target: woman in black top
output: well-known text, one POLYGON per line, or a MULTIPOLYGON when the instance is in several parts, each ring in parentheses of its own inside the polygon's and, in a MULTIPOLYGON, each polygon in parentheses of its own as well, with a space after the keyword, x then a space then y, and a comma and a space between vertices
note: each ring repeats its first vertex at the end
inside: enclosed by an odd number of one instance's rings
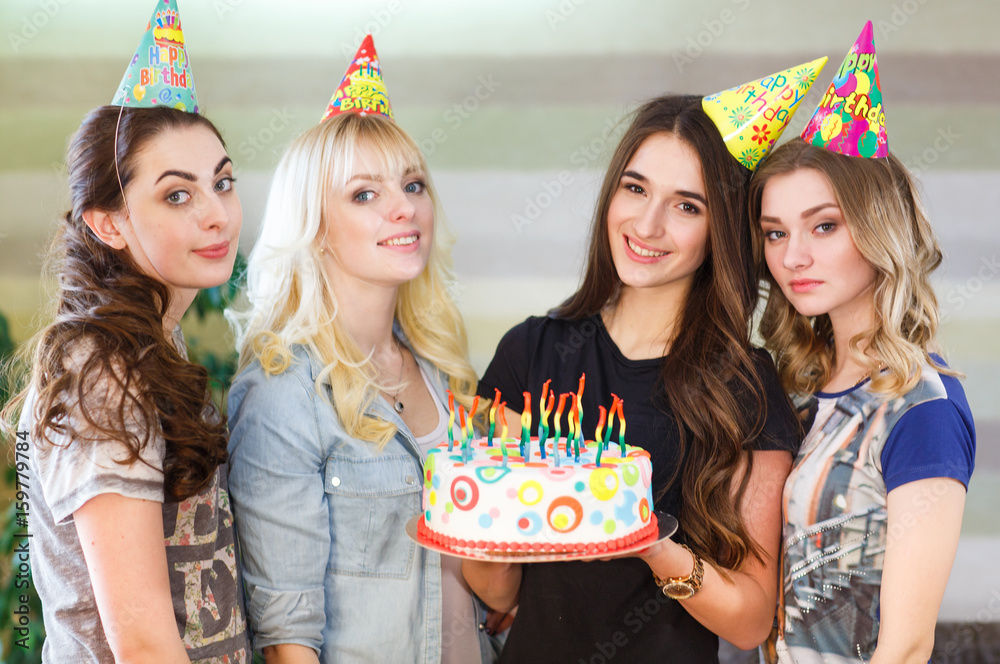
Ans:
POLYGON ((749 324, 757 299, 746 206, 749 172, 732 157, 697 96, 665 96, 640 107, 612 159, 599 196, 584 279, 576 293, 544 318, 530 318, 507 333, 480 384, 480 394, 537 392, 549 377, 557 393, 573 391, 582 371, 588 375, 583 407, 585 433, 596 429, 598 404, 609 404, 612 392, 624 398, 630 442, 646 448, 652 454, 656 508, 679 517, 679 534, 636 555, 599 563, 498 564, 464 561, 464 573, 472 588, 493 608, 503 612, 519 606, 502 662, 586 662, 626 661, 717 662, 718 634, 744 649, 761 643, 770 631, 775 607, 780 523, 780 494, 800 433, 769 356, 749 344, 749 324), (659 584, 673 576, 682 582, 665 586, 676 600, 661 592, 659 584), (695 569, 704 569, 700 585, 695 569))

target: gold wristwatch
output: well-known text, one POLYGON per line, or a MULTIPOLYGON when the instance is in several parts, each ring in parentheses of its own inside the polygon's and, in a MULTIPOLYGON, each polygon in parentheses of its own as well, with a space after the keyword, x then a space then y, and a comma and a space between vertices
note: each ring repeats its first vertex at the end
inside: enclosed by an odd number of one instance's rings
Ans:
POLYGON ((669 577, 661 580, 654 572, 654 580, 661 589, 664 595, 675 600, 681 600, 690 598, 701 588, 704 572, 704 567, 702 559, 684 544, 679 544, 692 555, 694 562, 693 570, 689 575, 680 577, 669 577))

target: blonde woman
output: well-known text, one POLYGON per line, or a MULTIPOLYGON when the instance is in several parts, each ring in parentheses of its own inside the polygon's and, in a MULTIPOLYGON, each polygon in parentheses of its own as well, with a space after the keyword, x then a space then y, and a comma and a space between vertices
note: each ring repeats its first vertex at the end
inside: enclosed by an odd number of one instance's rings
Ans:
POLYGON ((446 388, 468 408, 477 382, 467 358, 465 326, 447 290, 452 278, 447 238, 436 221, 437 206, 423 157, 413 140, 391 120, 379 114, 343 113, 321 123, 293 142, 277 168, 258 241, 248 267, 250 309, 243 317, 239 335, 240 369, 229 396, 231 485, 246 574, 252 627, 268 662, 477 662, 490 659, 475 602, 461 576, 460 562, 419 548, 406 536, 404 526, 420 509, 422 466, 427 450, 447 436, 446 388))
POLYGON ((758 171, 751 184, 751 214, 771 291, 760 329, 768 347, 775 352, 783 384, 798 400, 808 432, 784 489, 784 543, 781 630, 772 659, 802 664, 927 662, 931 655, 936 618, 957 546, 967 486, 974 466, 975 434, 972 416, 961 385, 936 351, 935 336, 940 315, 928 277, 943 258, 907 171, 893 155, 870 159, 840 154, 796 139, 777 149, 758 171))

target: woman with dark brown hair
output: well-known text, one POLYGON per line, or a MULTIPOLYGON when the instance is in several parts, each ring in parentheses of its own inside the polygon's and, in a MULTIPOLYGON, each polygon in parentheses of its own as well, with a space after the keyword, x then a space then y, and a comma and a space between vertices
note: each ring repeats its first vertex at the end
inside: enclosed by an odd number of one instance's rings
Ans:
MULTIPOLYGON (((128 662, 247 662, 251 661, 226 480, 227 426, 209 399, 207 370, 189 361, 178 323, 200 289, 222 285, 232 274, 242 217, 230 160, 218 130, 205 118, 178 108, 194 102, 194 89, 186 75, 180 88, 150 83, 141 99, 178 98, 173 107, 138 107, 128 71, 113 105, 98 107, 85 118, 68 146, 67 165, 72 208, 61 222, 49 258, 58 285, 54 318, 29 345, 30 381, 3 414, 8 435, 19 413, 15 447, 22 490, 30 496, 31 565, 47 628, 42 661, 85 663, 128 662)), ((170 38, 183 40, 173 1, 156 9, 172 19, 170 38)), ((134 63, 143 64, 138 57, 157 48, 141 44, 134 63)))
POLYGON ((779 494, 798 440, 797 425, 769 357, 749 344, 749 321, 757 300, 746 204, 749 171, 733 158, 697 96, 664 96, 641 106, 612 158, 598 198, 585 275, 578 291, 545 318, 530 318, 506 334, 479 385, 480 394, 535 392, 549 377, 556 392, 572 392, 581 373, 587 373, 583 431, 595 430, 599 403, 608 403, 612 392, 624 398, 630 440, 651 452, 656 508, 679 517, 680 532, 636 556, 596 563, 496 564, 465 561, 465 576, 476 593, 499 612, 518 607, 502 662, 592 662, 619 656, 625 661, 716 662, 719 635, 742 647, 754 647, 768 635, 774 614, 780 513, 779 494))

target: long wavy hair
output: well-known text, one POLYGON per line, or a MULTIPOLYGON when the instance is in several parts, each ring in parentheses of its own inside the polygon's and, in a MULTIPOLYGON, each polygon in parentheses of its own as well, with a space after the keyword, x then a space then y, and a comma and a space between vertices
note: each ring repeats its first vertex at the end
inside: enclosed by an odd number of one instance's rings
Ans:
POLYGON ((556 317, 581 320, 616 304, 622 285, 613 261, 608 232, 608 211, 629 161, 647 138, 659 134, 672 134, 687 143, 699 156, 706 191, 709 233, 706 259, 697 270, 676 326, 669 354, 662 359, 659 383, 680 433, 680 465, 670 482, 681 482, 682 504, 680 516, 690 546, 708 560, 724 568, 737 569, 750 555, 760 559, 761 548, 749 535, 739 510, 752 468, 751 444, 763 429, 766 405, 762 398, 763 385, 750 350, 749 323, 757 301, 746 207, 747 182, 751 174, 730 155, 717 129, 703 110, 699 96, 668 95, 651 100, 639 108, 613 155, 598 196, 584 277, 577 292, 550 313, 556 317))
POLYGON ((942 262, 941 250, 924 211, 913 180, 903 164, 891 153, 886 159, 868 159, 845 156, 795 139, 779 147, 765 160, 753 178, 750 189, 750 210, 756 259, 768 289, 768 298, 759 329, 767 347, 775 352, 777 364, 785 389, 794 394, 813 394, 829 381, 836 360, 832 326, 828 314, 807 318, 796 311, 766 268, 763 233, 759 224, 763 192, 771 178, 801 169, 814 169, 828 178, 855 246, 877 273, 871 291, 874 315, 872 327, 849 340, 849 353, 869 371, 872 390, 898 397, 911 390, 920 378, 920 367, 928 363, 945 374, 960 375, 936 362, 930 354, 939 352, 935 340, 940 314, 929 276, 942 262))
POLYGON ((100 439, 119 442, 127 453, 119 462, 125 465, 145 460, 140 454, 155 435, 162 434, 166 442, 163 466, 165 498, 173 503, 196 494, 209 484, 217 467, 226 461, 227 425, 210 404, 207 370, 185 359, 162 327, 171 300, 167 286, 142 272, 125 249, 115 250, 97 238, 82 218, 88 209, 124 213, 123 189, 128 190, 145 146, 163 132, 199 126, 208 128, 223 142, 213 123, 198 115, 167 108, 139 109, 106 106, 95 109, 85 118, 69 144, 67 163, 72 209, 65 214, 47 257, 47 270, 58 283, 54 319, 20 351, 31 366, 29 382, 4 409, 3 420, 10 435, 29 392, 34 392, 31 436, 40 449, 66 439, 68 445, 84 445, 100 439), (121 180, 116 176, 116 155, 121 180))
POLYGON ((400 286, 394 316, 415 352, 431 362, 449 377, 449 386, 459 402, 470 407, 478 380, 468 358, 466 327, 450 292, 454 281, 450 252, 453 239, 445 228, 427 166, 417 145, 397 124, 378 115, 348 114, 336 115, 304 133, 287 149, 276 169, 257 242, 247 262, 249 311, 227 313, 236 333, 240 370, 257 360, 267 374, 281 373, 291 365, 294 345, 303 345, 325 366, 316 379, 315 390, 325 396, 324 384, 330 385, 332 405, 348 434, 382 447, 395 435, 395 425, 365 413, 382 389, 390 392, 398 386, 381 385, 369 355, 363 353, 338 316, 338 301, 319 255, 327 224, 338 223, 326 214, 329 190, 343 190, 353 175, 354 155, 364 145, 374 168, 386 173, 416 169, 424 174, 435 213, 433 240, 427 266, 418 277, 400 286))

